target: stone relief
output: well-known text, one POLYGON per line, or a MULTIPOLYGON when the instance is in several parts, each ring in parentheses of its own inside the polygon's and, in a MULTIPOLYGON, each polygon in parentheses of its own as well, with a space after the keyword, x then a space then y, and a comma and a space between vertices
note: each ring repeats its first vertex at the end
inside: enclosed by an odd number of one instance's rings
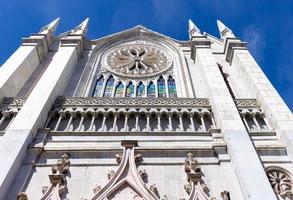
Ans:
POLYGON ((119 76, 126 77, 134 78, 143 77, 148 77, 157 75, 169 69, 172 64, 172 60, 167 51, 167 50, 159 46, 151 44, 125 44, 120 46, 119 46, 108 51, 104 57, 103 62, 107 70, 119 76))
POLYGON ((274 166, 270 166, 272 167, 267 167, 266 170, 265 170, 270 183, 275 193, 282 198, 288 200, 286 199, 290 200, 293 199, 293 193, 292 188, 293 190, 292 184, 293 186, 292 174, 286 170, 282 168, 274 166))
POLYGON ((99 185, 94 188, 94 196, 91 200, 117 199, 148 200, 158 200, 158 193, 157 189, 155 185, 151 185, 149 190, 146 186, 142 178, 147 175, 145 170, 137 171, 137 164, 142 161, 142 154, 134 154, 134 147, 137 144, 132 141, 128 142, 123 140, 122 144, 124 147, 123 153, 121 159, 121 154, 116 154, 116 160, 119 164, 118 170, 113 174, 111 171, 111 177, 108 183, 102 189, 99 185))

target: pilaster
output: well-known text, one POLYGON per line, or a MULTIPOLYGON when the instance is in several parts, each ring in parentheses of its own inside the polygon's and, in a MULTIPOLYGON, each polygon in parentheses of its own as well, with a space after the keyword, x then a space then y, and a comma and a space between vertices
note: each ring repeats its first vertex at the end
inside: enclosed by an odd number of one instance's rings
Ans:
POLYGON ((276 132, 280 140, 286 145, 288 152, 292 159, 293 153, 293 117, 292 113, 268 79, 263 72, 250 53, 247 49, 238 49, 234 51, 234 55, 232 60, 231 65, 236 68, 243 82, 247 88, 251 96, 255 97, 260 104, 262 110, 267 118, 271 124, 272 129, 276 132))
POLYGON ((48 52, 48 49, 52 41, 53 35, 59 22, 59 18, 58 18, 46 26, 47 27, 42 28, 40 32, 36 34, 34 34, 28 38, 23 38, 21 46, 17 49, 15 53, 1 66, 0 71, 0 104, 2 103, 3 97, 8 96, 14 96, 18 93, 30 76, 40 63, 46 56, 48 52))
POLYGON ((236 173, 244 198, 245 199, 264 200, 262 199, 271 200, 275 200, 276 198, 274 193, 267 178, 264 170, 254 147, 239 115, 238 111, 230 94, 213 55, 208 41, 202 36, 192 38, 195 62, 200 66, 201 66, 209 89, 209 97, 216 122, 216 123, 221 129, 228 147, 228 151, 231 157, 231 161, 236 173))
MULTIPOLYGON (((19 168, 26 153, 26 149, 34 137, 38 128, 41 128, 44 124, 47 118, 47 114, 50 110, 57 96, 61 95, 65 88, 78 62, 78 55, 79 47, 76 43, 76 41, 72 41, 72 43, 67 42, 67 45, 62 45, 62 42, 57 52, 54 56, 52 61, 35 87, 20 111, 0 141, 0 185, 0 199, 4 199, 5 195, 9 188, 19 168)), ((84 37, 83 31, 80 37, 84 37)), ((80 43, 83 43, 83 40, 79 40, 80 43)))

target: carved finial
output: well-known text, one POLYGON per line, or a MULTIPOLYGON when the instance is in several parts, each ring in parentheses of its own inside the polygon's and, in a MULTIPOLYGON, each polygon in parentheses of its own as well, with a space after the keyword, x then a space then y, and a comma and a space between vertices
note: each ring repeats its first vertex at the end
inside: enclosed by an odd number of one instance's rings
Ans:
POLYGON ((139 174, 142 180, 146 179, 147 177, 147 173, 145 169, 143 170, 139 170, 139 174))
POLYGON ((196 183, 200 181, 201 181, 201 176, 202 178, 203 174, 201 170, 201 168, 198 164, 197 160, 193 158, 193 154, 192 153, 188 153, 186 158, 185 161, 185 171, 187 175, 188 179, 188 181, 192 181, 192 182, 196 183))
POLYGON ((55 32, 60 20, 60 17, 59 17, 47 25, 41 28, 42 29, 38 32, 41 34, 48 34, 49 32, 53 35, 55 32))
POLYGON ((153 184, 150 186, 150 189, 158 198, 159 196, 158 190, 155 184, 153 184))
POLYGON ((110 170, 112 171, 108 171, 107 176, 109 181, 112 177, 113 177, 115 173, 114 170, 110 170))
POLYGON ((17 196, 17 200, 28 200, 27 194, 24 192, 20 192, 17 196))
POLYGON ((120 164, 122 160, 122 154, 120 153, 116 154, 115 153, 116 161, 119 165, 120 164))
POLYGON ((97 185, 96 185, 93 190, 93 193, 96 194, 102 189, 101 186, 97 185))
POLYGON ((230 200, 230 193, 227 191, 223 191, 222 193, 221 191, 221 196, 223 200, 230 200))
POLYGON ((219 20, 217 20, 217 23, 220 34, 222 39, 229 38, 235 38, 235 36, 232 31, 231 29, 230 29, 219 20))
POLYGON ((69 160, 69 155, 67 154, 63 154, 61 157, 61 159, 57 160, 57 168, 60 174, 64 174, 68 172, 69 170, 70 161, 69 160))
POLYGON ((199 28, 190 20, 192 19, 189 19, 189 36, 190 40, 193 36, 200 36, 202 35, 199 28))
POLYGON ((167 196, 168 195, 164 194, 161 200, 168 200, 167 196))
POLYGON ((71 35, 86 35, 88 28, 88 24, 89 18, 86 18, 82 23, 72 30, 70 32, 71 35))

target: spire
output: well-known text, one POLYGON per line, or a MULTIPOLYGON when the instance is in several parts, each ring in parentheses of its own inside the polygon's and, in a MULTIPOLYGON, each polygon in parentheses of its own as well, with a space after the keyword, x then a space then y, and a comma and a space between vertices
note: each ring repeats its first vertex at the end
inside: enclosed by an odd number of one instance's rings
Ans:
POLYGON ((88 24, 89 18, 86 18, 82 23, 72 30, 71 30, 70 34, 73 35, 86 35, 88 28, 88 24))
POLYGON ((191 38, 193 36, 198 36, 202 35, 199 28, 189 19, 188 21, 189 23, 189 37, 191 38))
POLYGON ((230 29, 219 20, 217 20, 217 23, 220 34, 222 39, 227 38, 235 38, 235 36, 232 31, 231 29, 230 29))
POLYGON ((47 25, 41 28, 42 29, 38 32, 41 34, 48 34, 50 32, 53 36, 54 32, 55 32, 60 20, 60 17, 59 17, 47 25))

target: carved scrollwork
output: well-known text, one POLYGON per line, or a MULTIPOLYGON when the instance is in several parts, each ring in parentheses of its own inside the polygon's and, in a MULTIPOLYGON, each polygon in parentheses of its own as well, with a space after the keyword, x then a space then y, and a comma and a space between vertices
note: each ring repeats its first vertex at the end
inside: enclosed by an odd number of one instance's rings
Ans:
POLYGON ((247 108, 258 107, 257 100, 255 99, 235 99, 234 101, 238 108, 242 108, 245 107, 247 108))
POLYGON ((272 166, 267 168, 265 170, 270 183, 275 193, 284 199, 293 199, 293 190, 292 192, 293 186, 292 174, 286 170, 282 168, 274 166, 272 166))

